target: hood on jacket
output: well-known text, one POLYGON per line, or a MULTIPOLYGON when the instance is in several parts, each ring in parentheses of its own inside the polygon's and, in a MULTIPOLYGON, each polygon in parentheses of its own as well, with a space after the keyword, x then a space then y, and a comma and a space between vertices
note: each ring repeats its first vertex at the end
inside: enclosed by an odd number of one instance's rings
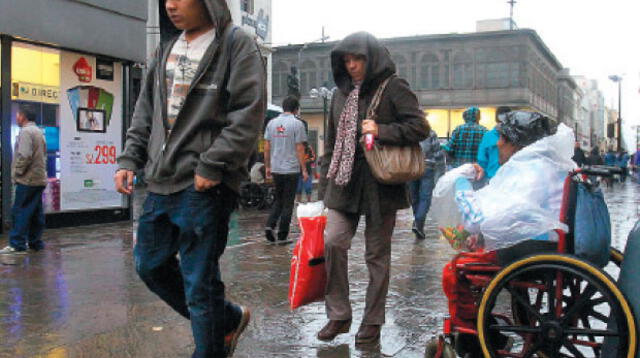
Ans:
POLYGON ((474 123, 480 120, 478 116, 480 112, 479 108, 475 107, 471 107, 464 112, 463 113, 463 118, 466 124, 467 123, 474 123))
POLYGON ((348 94, 353 87, 351 78, 344 64, 343 58, 345 54, 351 54, 364 56, 367 61, 365 78, 361 87, 361 92, 364 93, 373 88, 377 88, 377 85, 396 72, 396 67, 391 58, 388 50, 372 35, 366 32, 358 32, 347 36, 335 46, 331 53, 331 62, 333 77, 337 87, 344 93, 348 94))
MULTIPOLYGON (((232 22, 232 18, 226 0, 198 0, 204 2, 205 5, 211 18, 216 30, 216 37, 221 37, 228 24, 232 22)), ((181 33, 181 31, 175 27, 168 16, 165 7, 166 0, 158 0, 159 4, 159 24, 161 37, 161 41, 164 42, 168 41, 181 33)))

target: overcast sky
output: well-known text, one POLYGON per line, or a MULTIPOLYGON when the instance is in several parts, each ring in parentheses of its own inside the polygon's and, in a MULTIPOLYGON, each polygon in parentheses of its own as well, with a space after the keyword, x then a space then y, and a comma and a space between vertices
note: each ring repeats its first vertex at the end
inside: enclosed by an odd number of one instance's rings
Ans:
MULTIPOLYGON (((637 18, 640 7, 638 0, 517 0, 514 10, 514 18, 518 27, 535 29, 564 67, 570 68, 573 75, 581 75, 598 80, 600 88, 605 96, 605 105, 617 108, 617 85, 606 78, 612 74, 624 74, 622 93, 623 120, 625 127, 640 123, 640 49, 639 42, 640 28, 637 18)), ((315 41, 320 38, 323 25, 331 41, 340 39, 353 32, 365 30, 380 38, 429 34, 474 32, 476 20, 509 17, 509 6, 506 0, 339 0, 272 0, 273 28, 272 39, 274 46, 315 41)), ((635 137, 631 138, 631 129, 626 131, 629 145, 635 144, 635 137)))

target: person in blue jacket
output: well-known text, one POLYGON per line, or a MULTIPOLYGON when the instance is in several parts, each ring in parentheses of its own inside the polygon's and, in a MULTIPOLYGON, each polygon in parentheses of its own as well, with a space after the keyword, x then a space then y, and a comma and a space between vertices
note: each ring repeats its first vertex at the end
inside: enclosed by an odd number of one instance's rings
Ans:
MULTIPOLYGON (((497 143, 499 139, 500 135, 495 126, 493 129, 484 134, 477 153, 477 162, 484 170, 487 181, 492 178, 500 167, 499 160, 499 155, 497 143)), ((510 107, 502 106, 497 108, 496 113, 496 123, 501 123, 504 119, 507 113, 511 111, 510 107)))

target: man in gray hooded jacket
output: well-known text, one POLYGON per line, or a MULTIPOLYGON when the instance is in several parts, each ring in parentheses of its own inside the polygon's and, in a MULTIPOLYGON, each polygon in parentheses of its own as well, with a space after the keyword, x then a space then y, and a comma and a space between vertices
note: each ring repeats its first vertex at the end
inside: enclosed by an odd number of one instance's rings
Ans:
POLYGON ((190 320, 195 343, 194 357, 227 357, 232 355, 239 336, 249 323, 249 309, 225 300, 224 284, 221 279, 219 260, 226 246, 230 213, 235 209, 240 181, 247 177, 247 162, 258 136, 265 112, 265 67, 258 48, 250 36, 232 25, 230 13, 225 0, 160 0, 161 33, 164 40, 149 63, 148 70, 126 138, 125 150, 118 159, 119 168, 114 177, 117 191, 131 195, 134 171, 144 168, 149 194, 143 206, 134 253, 137 272, 149 288, 179 313, 190 320))

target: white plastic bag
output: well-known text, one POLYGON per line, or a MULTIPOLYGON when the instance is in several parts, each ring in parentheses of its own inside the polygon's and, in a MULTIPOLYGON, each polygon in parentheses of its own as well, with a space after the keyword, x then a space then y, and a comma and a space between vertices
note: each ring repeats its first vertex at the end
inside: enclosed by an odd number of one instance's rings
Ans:
POLYGON ((464 177, 472 180, 475 175, 475 170, 471 164, 466 164, 446 172, 438 181, 432 193, 432 204, 428 215, 437 222, 439 227, 455 227, 462 223, 461 216, 455 201, 455 182, 460 177, 464 177))
POLYGON ((297 206, 296 214, 298 218, 305 217, 309 217, 326 216, 325 207, 323 201, 318 201, 310 203, 302 204, 297 206))

